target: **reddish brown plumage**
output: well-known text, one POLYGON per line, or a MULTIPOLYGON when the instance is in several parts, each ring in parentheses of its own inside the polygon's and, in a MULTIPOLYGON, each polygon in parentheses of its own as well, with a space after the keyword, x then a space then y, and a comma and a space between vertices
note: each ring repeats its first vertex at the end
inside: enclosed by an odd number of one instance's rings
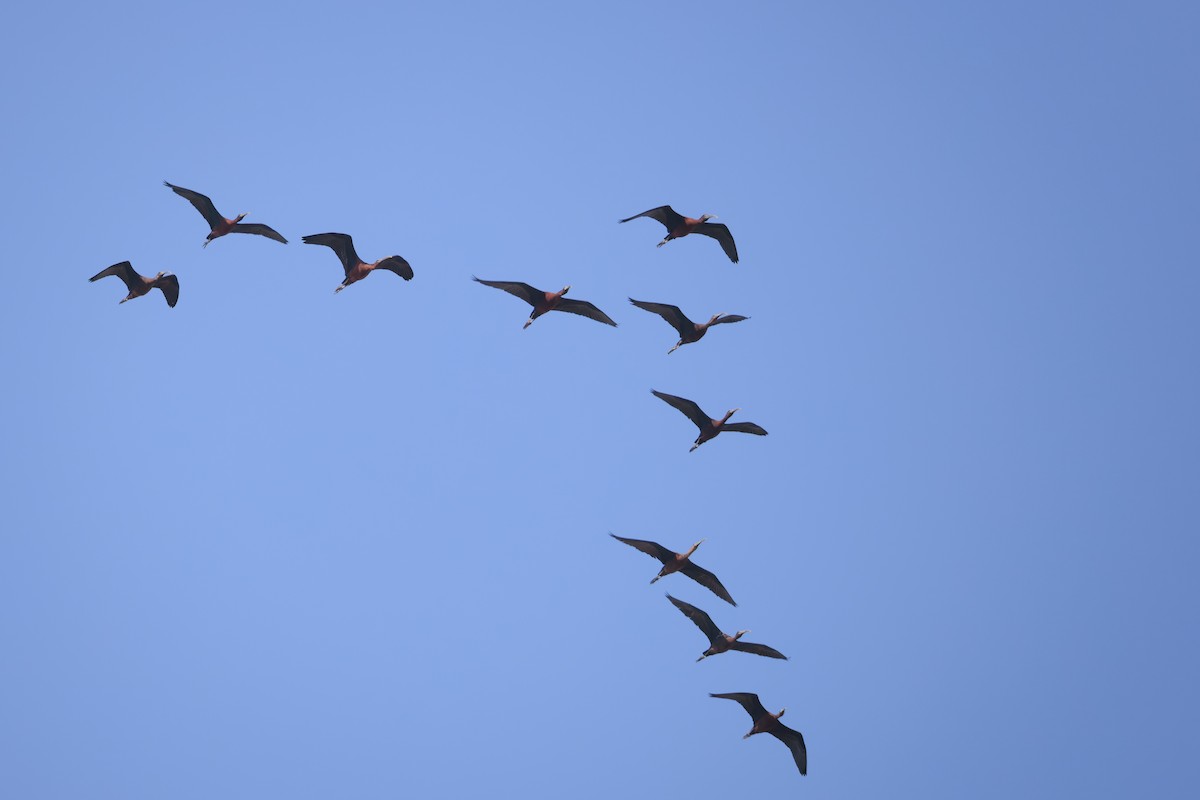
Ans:
POLYGON ((523 327, 527 329, 531 323, 539 317, 551 311, 561 311, 580 315, 615 327, 618 325, 595 305, 589 302, 565 298, 564 296, 570 289, 569 285, 557 292, 545 292, 528 284, 520 282, 485 280, 473 277, 475 281, 487 286, 499 289, 518 297, 533 306, 533 310, 523 327))
POLYGON ((807 758, 805 742, 801 733, 779 722, 779 718, 785 713, 786 708, 775 714, 768 713, 756 694, 743 692, 736 693, 710 694, 710 697, 733 700, 741 704, 753 720, 753 728, 742 738, 747 738, 760 733, 769 733, 785 744, 792 753, 795 763, 801 775, 807 775, 807 758))
POLYGON ((232 219, 225 218, 216 209, 210 198, 197 192, 174 185, 164 181, 164 185, 170 188, 177 194, 186 199, 199 211, 210 226, 210 232, 206 237, 204 247, 217 238, 233 233, 256 234, 286 244, 287 240, 275 230, 261 223, 242 223, 241 220, 247 215, 243 213, 232 219))
POLYGON ((690 561, 690 557, 704 540, 697 541, 686 553, 676 553, 655 542, 620 537, 610 533, 613 538, 655 558, 662 563, 663 567, 651 583, 655 582, 661 578, 676 572, 680 572, 711 591, 719 597, 733 605, 737 605, 729 593, 714 574, 690 561))
POLYGON ((694 401, 657 391, 652 389, 652 394, 677 409, 691 420, 699 428, 699 434, 689 452, 693 451, 704 443, 714 438, 723 431, 751 433, 757 435, 767 435, 767 431, 757 424, 750 422, 728 423, 729 418, 739 409, 731 409, 719 420, 706 415, 694 401))
POLYGON ((374 270, 381 269, 395 273, 406 281, 410 280, 415 276, 412 268, 405 259, 397 255, 392 256, 369 263, 362 260, 355 251, 352 237, 343 233, 325 233, 302 237, 305 244, 323 245, 331 248, 343 264, 345 278, 341 285, 334 290, 336 294, 350 285, 364 279, 374 270))
POLYGON ((141 275, 134 270, 128 260, 113 265, 91 277, 88 281, 93 282, 108 276, 118 276, 128 288, 128 294, 120 303, 148 294, 151 290, 157 288, 162 292, 169 307, 174 307, 178 301, 179 291, 178 277, 170 273, 160 272, 152 278, 141 275))
POLYGON ((660 247, 670 241, 695 233, 705 235, 719 242, 723 250, 732 262, 737 263, 739 259, 735 243, 731 233, 725 224, 706 222, 715 215, 705 214, 698 219, 683 216, 674 211, 670 206, 661 206, 618 221, 624 223, 642 217, 654 219, 664 225, 668 232, 666 237, 656 246, 660 247))

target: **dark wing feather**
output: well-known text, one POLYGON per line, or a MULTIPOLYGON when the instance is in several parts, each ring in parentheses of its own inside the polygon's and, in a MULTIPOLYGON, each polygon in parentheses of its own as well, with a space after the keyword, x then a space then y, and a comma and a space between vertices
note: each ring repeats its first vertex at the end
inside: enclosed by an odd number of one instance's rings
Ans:
POLYGON ((531 305, 535 306, 544 301, 546 293, 527 284, 519 282, 497 281, 485 280, 473 277, 475 281, 487 286, 500 289, 524 300, 531 305))
POLYGON ((678 570, 732 605, 737 605, 728 592, 713 573, 699 566, 689 560, 678 570))
POLYGON ((232 226, 231 233, 239 233, 260 235, 287 245, 287 241, 283 236, 273 229, 266 225, 261 223, 239 223, 232 226))
POLYGON ((301 237, 305 244, 323 245, 331 248, 343 264, 344 270, 347 275, 359 264, 360 260, 354 248, 351 236, 341 233, 324 233, 301 237))
POLYGON ((695 335, 695 324, 684 315, 680 308, 672 305, 642 301, 639 301, 629 298, 632 304, 644 310, 657 314, 672 326, 683 337, 695 335))
POLYGON ((719 429, 723 432, 740 432, 758 435, 768 435, 767 431, 760 426, 752 422, 740 422, 736 423, 726 423, 719 429))
POLYGON ((161 290, 169 307, 174 307, 178 301, 179 293, 179 282, 177 277, 173 274, 168 273, 155 281, 155 287, 161 290))
POLYGON ((749 319, 747 316, 728 314, 723 316, 722 316, 710 323, 710 326, 719 324, 740 322, 749 319))
POLYGON ((399 256, 393 256, 380 260, 376 265, 376 269, 382 269, 393 272, 402 278, 407 281, 412 279, 414 275, 413 269, 405 259, 399 256))
POLYGON ((759 700, 758 696, 753 693, 737 692, 739 693, 728 693, 720 694, 710 693, 710 697, 733 700, 739 703, 747 712, 756 723, 758 719, 768 715, 768 713, 759 700))
POLYGON ((711 418, 701 410, 699 406, 693 401, 654 390, 651 390, 654 395, 680 411, 686 416, 702 431, 707 430, 712 424, 711 418))
POLYGON ((669 561, 673 561, 677 554, 654 542, 620 537, 610 533, 611 537, 657 559, 665 564, 669 561))
POLYGON ((692 232, 711 237, 718 241, 726 254, 734 264, 739 261, 735 242, 726 224, 705 222, 692 232))
POLYGON ((225 222, 225 218, 216 210, 212 201, 206 196, 194 191, 177 186, 164 181, 164 185, 172 189, 172 191, 188 200, 202 215, 213 230, 225 222))
POLYGON ((712 621, 707 613, 690 604, 679 600, 667 594, 667 599, 697 626, 706 636, 713 645, 725 635, 712 621))
POLYGON ((619 220, 620 223, 624 223, 640 217, 648 217, 657 221, 664 225, 669 232, 673 231, 685 221, 684 217, 676 212, 668 205, 664 205, 641 213, 625 219, 619 220))
POLYGON ((787 745, 791 752, 801 775, 807 775, 807 757, 805 744, 802 735, 797 731, 779 723, 776 727, 768 732, 787 745))
POLYGON ((115 275, 121 279, 131 292, 138 286, 143 283, 143 278, 132 267, 130 261, 124 261, 106 268, 89 279, 90 282, 94 282, 104 277, 115 275))
POLYGON ((565 298, 561 298, 553 310, 561 311, 581 315, 600 322, 616 327, 618 325, 595 305, 589 302, 565 298))
POLYGON ((778 651, 766 645, 748 642, 743 642, 739 640, 731 643, 731 649, 772 658, 787 660, 787 657, 778 651))

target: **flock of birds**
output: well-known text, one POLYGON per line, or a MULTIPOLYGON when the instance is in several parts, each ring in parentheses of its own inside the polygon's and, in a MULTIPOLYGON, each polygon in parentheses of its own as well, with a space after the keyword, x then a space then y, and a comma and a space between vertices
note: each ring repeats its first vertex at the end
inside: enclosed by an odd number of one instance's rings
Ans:
MULTIPOLYGON (((478 283, 510 293, 533 306, 525 328, 541 316, 552 311, 572 313, 616 327, 615 321, 591 302, 565 298, 570 286, 550 293, 520 282, 474 279, 478 283)), ((407 281, 415 277, 411 265, 398 254, 372 262, 364 262, 355 251, 351 236, 343 233, 321 233, 302 237, 304 243, 330 247, 343 265, 345 277, 334 293, 364 279, 377 268, 392 272, 407 281)), ((713 215, 705 214, 697 219, 680 215, 669 206, 661 206, 621 220, 620 224, 643 217, 659 221, 668 233, 656 246, 696 233, 715 239, 732 262, 738 263, 737 247, 727 225, 709 222, 713 215)), ((659 560, 664 565, 651 583, 678 571, 736 607, 736 602, 714 574, 690 561, 703 539, 684 553, 676 553, 655 542, 609 535, 659 560)), ((755 693, 739 692, 709 695, 739 702, 753 720, 752 728, 743 738, 768 732, 787 745, 802 776, 807 774, 807 757, 803 735, 778 721, 786 709, 774 714, 767 711, 755 693)), ((724 633, 704 611, 667 593, 667 599, 707 637, 710 646, 696 661, 733 650, 776 659, 787 657, 768 645, 740 641, 749 630, 740 630, 731 635, 724 633)), ((257 234, 286 245, 288 240, 266 224, 242 222, 245 212, 231 219, 222 216, 208 196, 164 181, 165 185, 194 206, 211 228, 202 246, 231 233, 257 234)), ((686 415, 700 429, 691 451, 725 431, 767 435, 767 431, 755 423, 727 421, 740 409, 731 409, 720 419, 710 417, 693 401, 652 389, 652 394, 686 415)), ((179 301, 179 278, 164 271, 150 278, 137 273, 127 260, 104 269, 89 279, 93 282, 109 276, 118 276, 129 290, 120 304, 159 288, 171 308, 179 301)), ((713 325, 744 321, 746 316, 717 313, 704 323, 693 322, 677 306, 629 299, 634 306, 660 316, 678 332, 680 338, 667 354, 684 345, 698 342, 713 325)))

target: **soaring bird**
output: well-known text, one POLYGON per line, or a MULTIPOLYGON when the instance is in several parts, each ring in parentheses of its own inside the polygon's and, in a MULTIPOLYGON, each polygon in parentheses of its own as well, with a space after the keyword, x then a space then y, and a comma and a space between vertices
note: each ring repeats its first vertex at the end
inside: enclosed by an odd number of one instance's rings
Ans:
POLYGON ((106 268, 88 280, 93 282, 108 276, 117 276, 124 282, 129 291, 127 295, 120 303, 148 294, 154 288, 161 290, 169 307, 174 307, 178 301, 179 293, 179 285, 178 278, 172 273, 160 272, 153 278, 142 276, 133 269, 129 261, 124 261, 106 268))
POLYGON ((618 221, 624 223, 640 217, 646 217, 656 220, 664 225, 668 232, 665 238, 655 246, 660 247, 669 241, 695 233, 710 237, 718 241, 725 253, 734 264, 739 261, 735 242, 727 226, 719 223, 711 223, 706 220, 717 218, 710 214, 704 214, 698 219, 683 216, 674 211, 670 206, 664 205, 618 221))
POLYGON ((681 572, 732 605, 737 605, 729 593, 714 574, 690 561, 690 557, 704 540, 697 541, 686 553, 676 553, 655 542, 620 537, 610 533, 613 538, 655 558, 664 565, 656 577, 652 579, 651 584, 665 576, 677 572, 681 572))
POLYGON ((770 733, 786 745, 791 752, 801 775, 807 775, 807 758, 804 740, 800 733, 779 722, 779 718, 785 713, 786 708, 775 714, 768 713, 754 693, 737 692, 739 693, 710 694, 710 697, 733 700, 741 704, 754 721, 752 729, 742 738, 746 738, 759 733, 770 733))
POLYGON ((628 299, 635 306, 658 315, 676 329, 680 335, 680 340, 667 352, 670 354, 683 345, 696 342, 703 338, 709 327, 719 324, 740 322, 749 318, 741 315, 719 314, 713 315, 707 323, 695 323, 682 313, 679 307, 672 305, 628 299))
POLYGON ((328 246, 334 251, 342 263, 345 271, 345 278, 341 285, 335 289, 335 293, 341 292, 346 287, 363 279, 375 269, 382 269, 391 271, 407 281, 414 277, 414 273, 408 262, 397 254, 371 263, 364 262, 357 254, 354 248, 351 236, 341 233, 325 233, 303 237, 303 243, 328 246))
POLYGON ((693 451, 706 442, 714 438, 723 431, 741 432, 759 435, 767 435, 767 431, 753 422, 727 423, 728 419, 740 409, 736 408, 728 411, 722 419, 714 419, 705 414, 694 401, 657 391, 651 390, 653 395, 663 400, 684 414, 699 428, 700 433, 689 452, 693 451))
POLYGON ((786 660, 787 657, 778 651, 766 645, 739 641, 742 636, 751 632, 747 630, 739 630, 732 636, 723 633, 712 621, 708 614, 694 606, 667 594, 669 601, 696 625, 709 639, 710 646, 696 661, 700 661, 707 657, 733 650, 750 653, 767 657, 786 660))
POLYGON ((523 328, 527 328, 537 318, 550 311, 562 311, 580 315, 616 327, 616 323, 597 307, 590 302, 568 299, 563 296, 572 288, 568 285, 558 292, 544 292, 525 283, 517 282, 483 280, 473 276, 476 282, 505 291, 524 300, 534 308, 523 328))
POLYGON ((164 185, 170 188, 177 194, 188 200, 201 214, 210 226, 211 230, 204 243, 203 248, 215 239, 230 233, 241 233, 261 235, 279 242, 286 244, 287 240, 279 233, 265 224, 257 223, 242 223, 241 221, 247 214, 241 213, 234 219, 227 219, 217 211, 212 201, 206 196, 197 192, 174 185, 164 181, 164 185))

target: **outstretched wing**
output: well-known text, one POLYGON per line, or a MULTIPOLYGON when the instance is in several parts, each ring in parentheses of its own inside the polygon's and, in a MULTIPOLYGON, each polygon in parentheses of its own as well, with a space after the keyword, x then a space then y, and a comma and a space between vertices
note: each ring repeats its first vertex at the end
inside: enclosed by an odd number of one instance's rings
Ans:
POLYGON ((90 278, 89 281, 94 282, 104 277, 115 275, 121 279, 129 290, 132 291, 143 282, 142 278, 132 267, 130 261, 124 261, 113 265, 103 270, 90 278))
POLYGON ((376 264, 376 269, 382 269, 393 272, 402 278, 407 281, 412 280, 414 273, 412 268, 405 259, 397 255, 383 259, 376 264))
POLYGON ((797 731, 779 723, 769 732, 789 747, 801 775, 807 775, 807 757, 805 744, 802 735, 797 731))
POLYGON ((678 570, 732 605, 737 605, 725 588, 713 573, 695 564, 689 560, 678 570))
POLYGON ((737 692, 739 693, 710 693, 710 697, 733 700, 741 704, 754 721, 768 715, 768 713, 759 700, 757 694, 751 693, 737 692))
POLYGON ((554 308, 556 310, 581 315, 600 322, 616 327, 618 325, 595 305, 586 301, 562 298, 554 308))
POLYGON ((767 657, 772 658, 787 660, 787 657, 778 651, 766 645, 748 642, 743 642, 739 640, 731 643, 731 649, 767 657))
POLYGON ((287 240, 279 233, 265 224, 257 223, 239 223, 232 226, 231 233, 239 233, 260 235, 287 245, 287 240))
POLYGON ((683 337, 695 335, 695 324, 683 314, 680 308, 672 305, 643 301, 639 301, 629 298, 631 304, 644 310, 657 314, 667 322, 683 337))
POLYGON ((199 211, 211 228, 215 229, 220 225, 225 223, 225 218, 216 210, 212 201, 206 196, 197 192, 177 186, 164 181, 164 184, 177 194, 185 198, 199 211))
POLYGON ((535 306, 545 301, 545 293, 525 283, 517 282, 483 280, 473 276, 473 280, 487 286, 500 289, 524 300, 531 305, 535 306))
POLYGON ((693 232, 714 238, 719 242, 725 253, 734 264, 739 261, 735 242, 727 226, 721 223, 706 222, 696 228, 693 232))
POLYGON ((768 435, 768 432, 760 426, 752 422, 739 422, 737 423, 727 423, 721 426, 720 430, 723 432, 740 432, 758 435, 768 435))
POLYGON ((733 323, 743 321, 749 319, 748 317, 740 315, 727 314, 719 317, 709 325, 714 325, 728 323, 733 323))
POLYGON ((303 243, 326 246, 331 248, 343 264, 344 270, 347 275, 359 264, 360 260, 354 248, 351 236, 343 233, 325 233, 321 234, 302 236, 303 243))
POLYGON ((176 275, 168 273, 164 275, 156 280, 154 286, 161 290, 169 307, 174 307, 178 301, 179 293, 179 282, 176 275))
POLYGON ((680 411, 686 416, 702 431, 707 430, 712 424, 711 418, 701 410, 699 406, 693 401, 654 390, 651 390, 654 395, 680 411))
POLYGON ((668 600, 697 626, 713 644, 724 637, 723 633, 712 621, 708 614, 694 606, 667 594, 668 600))
POLYGON ((671 551, 657 543, 645 540, 639 540, 620 537, 610 533, 611 537, 657 559, 665 564, 670 561, 675 559, 676 553, 671 551))
POLYGON ((620 223, 624 223, 640 217, 648 217, 662 223, 670 233, 684 223, 685 218, 676 212, 668 205, 664 205, 641 213, 625 219, 619 220, 620 223))

